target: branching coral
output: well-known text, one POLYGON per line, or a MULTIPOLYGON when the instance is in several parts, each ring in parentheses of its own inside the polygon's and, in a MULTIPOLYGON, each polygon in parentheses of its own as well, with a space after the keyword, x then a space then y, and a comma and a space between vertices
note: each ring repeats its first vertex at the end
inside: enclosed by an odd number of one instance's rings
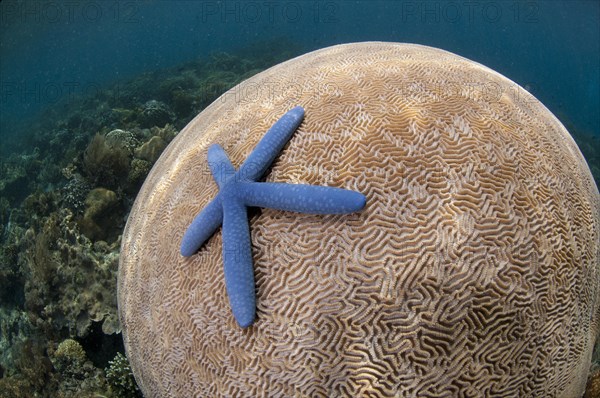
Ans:
POLYGON ((72 210, 76 214, 82 214, 85 209, 85 200, 91 189, 91 185, 83 178, 80 175, 76 174, 71 177, 66 185, 62 189, 62 205, 72 210))
POLYGON ((119 397, 128 398, 142 397, 141 393, 136 383, 127 358, 122 353, 118 353, 113 360, 109 361, 109 367, 105 368, 106 374, 106 378, 112 389, 119 397))

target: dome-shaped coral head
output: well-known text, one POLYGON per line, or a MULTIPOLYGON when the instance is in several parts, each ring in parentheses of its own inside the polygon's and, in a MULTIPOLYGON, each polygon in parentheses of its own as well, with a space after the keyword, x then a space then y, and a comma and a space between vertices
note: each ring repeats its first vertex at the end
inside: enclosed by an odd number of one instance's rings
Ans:
POLYGON ((157 162, 138 195, 123 236, 118 295, 125 345, 136 378, 146 397, 409 397, 428 396, 577 397, 583 394, 595 337, 599 331, 600 275, 600 202, 598 190, 582 155, 564 127, 539 101, 513 82, 486 67, 445 51, 416 45, 387 43, 356 43, 323 49, 282 63, 243 82, 209 106, 176 137, 157 162), (304 118, 262 176, 253 180, 257 189, 273 184, 297 184, 364 193, 367 207, 347 214, 306 214, 273 205, 279 199, 261 197, 263 208, 248 212, 245 248, 232 247, 233 256, 246 252, 245 264, 253 264, 255 282, 244 287, 256 295, 256 316, 251 327, 241 328, 231 312, 227 267, 228 245, 226 210, 222 228, 197 249, 200 233, 193 233, 185 257, 180 254, 186 231, 194 231, 194 219, 221 197, 245 197, 254 191, 221 185, 209 166, 214 156, 232 175, 240 171, 271 127, 299 104, 304 108, 304 118))

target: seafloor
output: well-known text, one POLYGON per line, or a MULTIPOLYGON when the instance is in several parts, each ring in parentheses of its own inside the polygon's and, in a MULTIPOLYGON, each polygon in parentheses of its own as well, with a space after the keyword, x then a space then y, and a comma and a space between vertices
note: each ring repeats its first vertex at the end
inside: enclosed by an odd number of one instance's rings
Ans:
MULTIPOLYGON (((272 65, 299 54, 302 50, 285 42, 261 44, 261 52, 248 49, 236 54, 214 54, 177 67, 144 74, 128 81, 116 84, 92 95, 69 99, 54 106, 33 122, 11 155, 0 159, 0 396, 4 398, 39 397, 141 397, 124 356, 116 308, 116 282, 121 232, 134 199, 148 172, 165 147, 190 120, 228 88, 272 65)), ((563 115, 562 121, 573 135, 587 160, 598 184, 600 180, 600 136, 574 129, 563 115)), ((600 359, 592 367, 600 367, 600 359)))

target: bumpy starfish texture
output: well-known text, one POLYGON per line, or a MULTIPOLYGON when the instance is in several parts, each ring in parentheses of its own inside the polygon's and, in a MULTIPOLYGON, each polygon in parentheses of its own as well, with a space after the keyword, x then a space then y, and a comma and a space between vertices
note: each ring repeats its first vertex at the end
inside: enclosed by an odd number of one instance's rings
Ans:
POLYGON ((339 214, 355 212, 362 209, 366 203, 365 195, 357 192, 338 188, 297 184, 257 182, 275 159, 303 120, 304 108, 297 106, 289 111, 272 126, 236 172, 222 147, 216 144, 211 145, 208 150, 208 162, 213 176, 219 188, 219 193, 194 219, 183 236, 180 252, 184 256, 191 256, 206 242, 221 225, 223 233, 223 250, 224 272, 227 292, 234 317, 241 327, 248 327, 254 322, 256 309, 255 287, 250 234, 247 212, 247 206, 270 208, 287 211, 316 214, 339 214))

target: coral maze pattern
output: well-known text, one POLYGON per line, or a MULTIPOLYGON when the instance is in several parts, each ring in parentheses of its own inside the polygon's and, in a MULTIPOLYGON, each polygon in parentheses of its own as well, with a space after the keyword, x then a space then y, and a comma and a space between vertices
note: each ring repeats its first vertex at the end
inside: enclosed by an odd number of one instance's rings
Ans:
POLYGON ((364 43, 326 48, 273 67, 230 91, 199 115, 171 144, 152 171, 135 204, 123 240, 119 285, 119 302, 126 347, 136 377, 147 397, 184 396, 209 397, 567 397, 582 396, 598 326, 599 272, 599 194, 584 160, 567 131, 543 105, 514 83, 486 67, 440 50, 415 45, 364 43), (267 210, 253 214, 250 221, 257 288, 257 323, 246 331, 237 327, 229 309, 224 283, 219 232, 193 258, 182 258, 177 248, 191 219, 218 193, 206 164, 206 147, 213 142, 223 146, 237 168, 272 123, 295 104, 306 108, 306 118, 269 172, 267 181, 326 185, 356 190, 367 195, 367 208, 358 214, 318 216, 267 210))

